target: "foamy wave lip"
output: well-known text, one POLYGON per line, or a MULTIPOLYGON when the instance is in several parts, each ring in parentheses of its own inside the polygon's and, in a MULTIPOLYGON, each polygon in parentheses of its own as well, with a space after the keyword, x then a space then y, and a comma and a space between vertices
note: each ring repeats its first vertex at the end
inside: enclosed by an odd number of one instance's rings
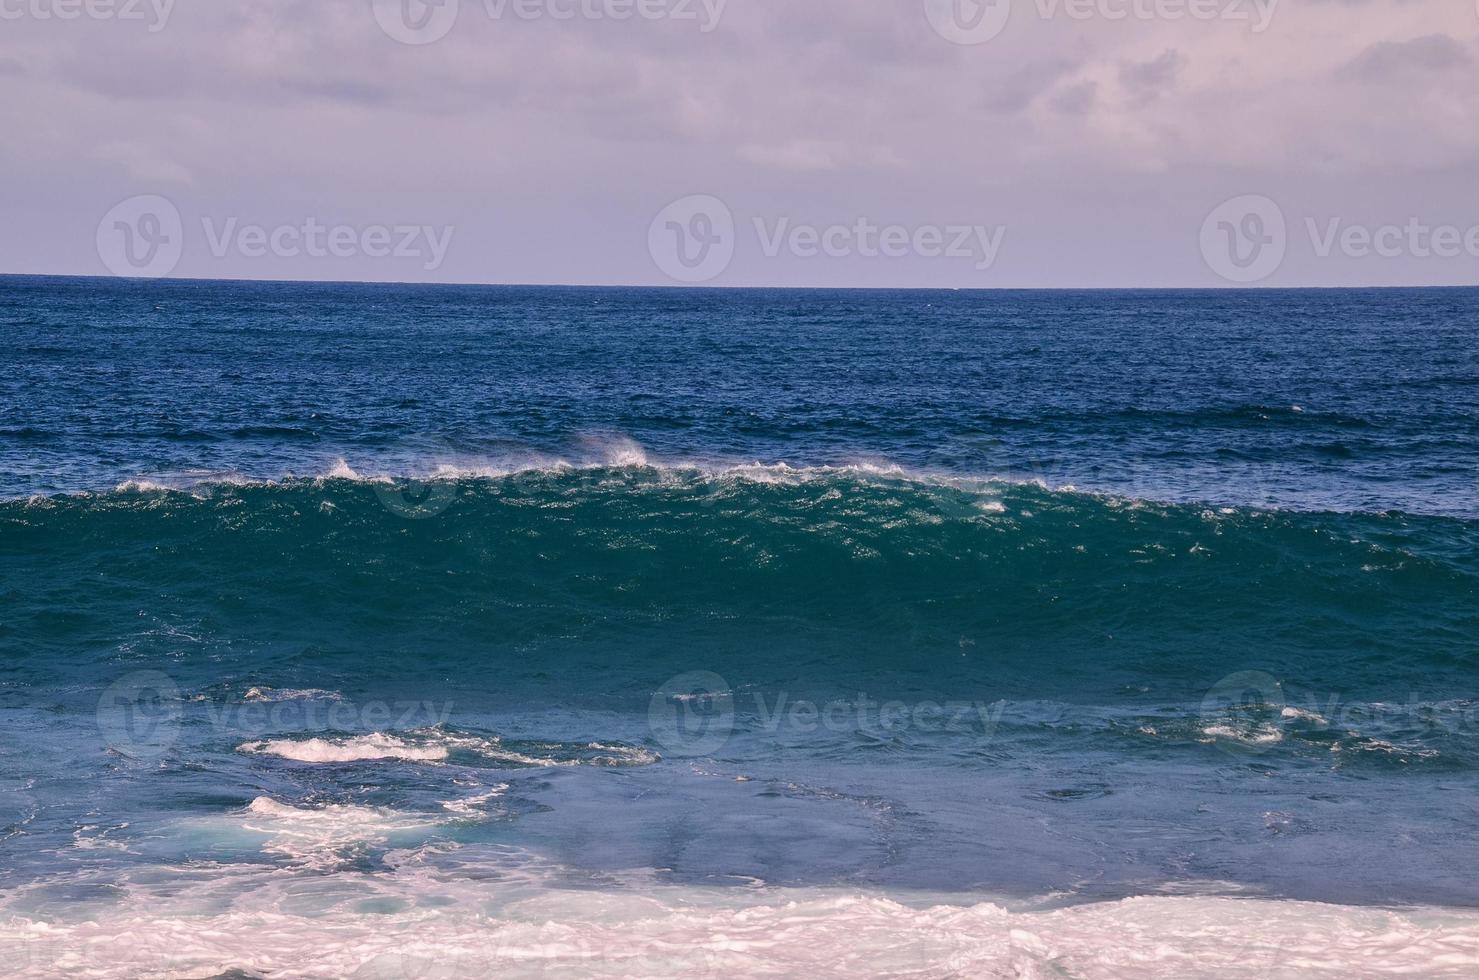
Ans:
POLYGON ((583 746, 570 746, 557 743, 520 743, 518 747, 507 746, 498 736, 485 737, 442 734, 441 737, 449 747, 465 750, 492 760, 533 767, 573 767, 581 764, 613 767, 650 765, 660 760, 659 755, 641 747, 595 742, 583 746))
POLYGON ((113 490, 117 493, 191 493, 199 489, 217 486, 248 486, 263 485, 271 481, 249 478, 233 471, 188 470, 179 472, 163 473, 133 477, 118 483, 113 490))
MULTIPOLYGON (((843 478, 860 481, 904 482, 971 493, 996 493, 1004 485, 1021 485, 1115 499, 1118 494, 1098 494, 1069 486, 1051 487, 1041 480, 987 473, 966 473, 908 466, 875 457, 860 456, 851 461, 834 463, 765 462, 715 457, 657 459, 635 440, 618 435, 585 438, 580 451, 564 457, 539 450, 516 450, 490 457, 449 450, 445 453, 427 452, 410 459, 323 457, 307 462, 306 468, 272 475, 194 471, 135 477, 117 486, 114 492, 167 490, 200 496, 212 486, 276 486, 303 483, 347 482, 385 486, 405 480, 424 482, 495 481, 538 475, 559 476, 596 470, 643 471, 665 484, 706 483, 797 486, 843 478)), ((984 513, 1002 513, 999 505, 987 500, 978 508, 984 513)))
POLYGON ((249 689, 243 696, 244 701, 263 703, 274 703, 298 700, 324 700, 343 701, 343 695, 337 692, 319 689, 280 689, 264 686, 257 686, 249 689))
MULTIPOLYGON (((1034 486, 1053 493, 1094 498, 1110 506, 1167 506, 1205 504, 1209 500, 1177 490, 1142 498, 1151 488, 1079 487, 1068 482, 1048 483, 1043 475, 1024 478, 1020 472, 962 471, 902 464, 862 454, 845 463, 755 462, 717 457, 657 459, 633 439, 619 435, 586 438, 584 451, 571 454, 570 458, 535 449, 513 450, 493 456, 454 451, 443 453, 423 449, 409 459, 394 460, 367 453, 352 463, 343 457, 325 456, 303 460, 302 468, 285 469, 275 474, 197 471, 133 476, 115 486, 114 492, 167 490, 204 496, 196 491, 213 486, 269 486, 331 481, 392 484, 400 480, 425 481, 496 480, 541 473, 553 475, 596 469, 631 469, 655 473, 665 482, 680 482, 694 478, 713 481, 794 484, 839 477, 896 481, 982 493, 998 492, 1001 486, 1034 486)), ((1225 507, 1207 514, 1228 516, 1245 511, 1264 513, 1304 509, 1285 503, 1241 500, 1236 507, 1225 507)), ((37 507, 54 497, 93 496, 96 489, 30 497, 37 507)), ((979 508, 987 513, 1001 513, 989 501, 979 508)), ((1391 508, 1368 512, 1386 516, 1391 508)))
MULTIPOLYGON (((429 480, 498 479, 535 474, 557 475, 598 469, 649 470, 665 476, 728 480, 760 484, 794 485, 841 476, 907 481, 969 489, 1002 482, 1044 485, 1041 480, 1006 480, 991 474, 964 474, 909 467, 884 459, 861 457, 842 463, 799 464, 783 461, 766 462, 729 458, 691 458, 657 459, 638 442, 621 434, 582 437, 582 452, 566 456, 535 450, 512 451, 496 457, 475 458, 466 453, 453 452, 391 463, 386 460, 362 459, 354 463, 342 456, 331 457, 309 480, 386 484, 401 479, 429 480)), ((299 478, 287 473, 275 479, 246 478, 236 473, 212 473, 201 471, 130 480, 117 489, 186 489, 204 484, 251 485, 287 482, 299 478)))
POLYGON ((529 767, 572 767, 582 765, 618 767, 651 765, 661 759, 658 754, 642 747, 598 742, 579 745, 545 742, 505 744, 500 737, 459 734, 438 730, 395 734, 378 732, 366 735, 336 738, 280 739, 248 742, 238 746, 238 751, 248 754, 267 755, 302 763, 325 764, 396 760, 410 762, 443 763, 457 750, 494 761, 529 767))
POLYGON ((296 741, 285 739, 244 743, 237 750, 249 754, 271 755, 298 762, 323 764, 381 760, 397 760, 427 762, 440 762, 447 758, 450 749, 445 745, 416 745, 390 734, 375 733, 368 735, 335 740, 316 738, 296 741))

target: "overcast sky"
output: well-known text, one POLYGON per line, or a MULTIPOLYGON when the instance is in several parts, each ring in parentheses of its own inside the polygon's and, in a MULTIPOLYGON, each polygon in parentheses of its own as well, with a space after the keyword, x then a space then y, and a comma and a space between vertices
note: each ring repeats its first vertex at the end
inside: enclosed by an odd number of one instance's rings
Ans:
POLYGON ((958 0, 441 0, 139 0, 0 0, 0 164, 0 271, 105 275, 121 268, 186 277, 528 283, 1002 287, 1416 284, 1479 284, 1479 13, 1473 0, 1004 0, 989 8, 958 0))

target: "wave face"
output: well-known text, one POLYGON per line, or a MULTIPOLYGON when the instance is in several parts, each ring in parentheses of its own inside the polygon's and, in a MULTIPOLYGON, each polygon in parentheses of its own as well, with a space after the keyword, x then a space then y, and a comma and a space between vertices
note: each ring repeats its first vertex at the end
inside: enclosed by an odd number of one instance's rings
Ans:
POLYGON ((0 954, 20 976, 384 976, 792 974, 1188 976, 1472 975, 1479 960, 1479 818, 1479 518, 1471 293, 1000 295, 443 290, 0 280, 0 317, 17 369, 0 375, 12 412, 0 430, 0 954))
POLYGON ((834 696, 903 677, 919 693, 1154 704, 1199 699, 1214 682, 1237 671, 1268 671, 1293 688, 1376 702, 1399 694, 1439 700, 1472 679, 1478 522, 1397 515, 1314 514, 1162 504, 993 482, 920 481, 878 470, 700 472, 633 466, 409 483, 336 478, 263 485, 202 485, 189 492, 146 489, 0 504, 0 527, 14 576, 10 635, 43 655, 20 667, 33 683, 59 679, 47 673, 118 660, 118 647, 82 665, 75 654, 103 624, 128 623, 146 605, 155 628, 128 640, 127 658, 171 657, 191 684, 220 681, 209 673, 234 667, 245 684, 265 657, 290 660, 297 672, 279 687, 322 687, 323 671, 414 682, 458 670, 466 691, 537 699, 555 677, 554 698, 599 705, 641 704, 671 674, 701 667, 740 683, 834 696), (96 573, 107 571, 77 616, 62 615, 54 600, 96 573))

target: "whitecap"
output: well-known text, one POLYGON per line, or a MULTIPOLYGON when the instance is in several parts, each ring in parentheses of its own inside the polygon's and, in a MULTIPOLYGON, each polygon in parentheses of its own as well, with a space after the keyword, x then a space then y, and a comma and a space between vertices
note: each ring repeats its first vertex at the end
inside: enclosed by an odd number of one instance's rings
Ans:
POLYGON ((1202 729, 1203 734, 1212 738, 1224 738, 1248 744, 1259 745, 1273 744, 1282 741, 1284 736, 1280 730, 1270 727, 1257 727, 1242 729, 1226 725, 1211 725, 1202 729))
POLYGON ((426 762, 437 762, 445 760, 450 752, 447 746, 434 744, 418 745, 389 734, 375 733, 369 735, 338 739, 315 738, 304 740, 283 739, 243 743, 237 750, 249 754, 271 755, 294 761, 308 763, 340 763, 382 760, 396 760, 426 762))

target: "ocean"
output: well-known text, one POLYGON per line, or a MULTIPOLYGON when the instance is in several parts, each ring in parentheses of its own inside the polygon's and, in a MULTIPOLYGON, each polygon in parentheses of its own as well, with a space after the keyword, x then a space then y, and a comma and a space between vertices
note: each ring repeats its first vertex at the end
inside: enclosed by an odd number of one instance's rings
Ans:
POLYGON ((899 976, 908 977, 1475 976, 1479 958, 1479 290, 977 292, 458 287, 0 277, 0 972, 21 977, 899 976))

